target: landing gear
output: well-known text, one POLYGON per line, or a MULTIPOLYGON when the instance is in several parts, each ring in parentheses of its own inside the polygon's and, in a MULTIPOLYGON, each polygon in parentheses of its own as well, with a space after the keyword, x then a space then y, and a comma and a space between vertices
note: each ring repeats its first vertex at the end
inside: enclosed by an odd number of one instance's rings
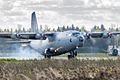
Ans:
POLYGON ((44 58, 47 59, 51 59, 51 56, 45 55, 44 58))
POLYGON ((74 51, 74 55, 77 56, 77 51, 74 51))
POLYGON ((77 51, 71 51, 69 55, 68 54, 68 59, 75 58, 77 55, 77 51))
POLYGON ((118 50, 117 49, 113 49, 112 54, 112 56, 118 56, 118 50))
POLYGON ((68 55, 68 59, 74 58, 74 55, 68 55))
POLYGON ((51 58, 50 53, 51 55, 51 51, 49 47, 48 49, 45 50, 45 53, 44 58, 50 59, 51 58))

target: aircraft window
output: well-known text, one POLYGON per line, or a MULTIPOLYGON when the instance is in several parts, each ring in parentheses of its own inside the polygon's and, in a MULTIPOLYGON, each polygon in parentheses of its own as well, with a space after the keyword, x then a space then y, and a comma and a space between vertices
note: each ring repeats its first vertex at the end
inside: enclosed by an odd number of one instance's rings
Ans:
POLYGON ((73 36, 77 36, 81 34, 79 33, 72 33, 73 36))

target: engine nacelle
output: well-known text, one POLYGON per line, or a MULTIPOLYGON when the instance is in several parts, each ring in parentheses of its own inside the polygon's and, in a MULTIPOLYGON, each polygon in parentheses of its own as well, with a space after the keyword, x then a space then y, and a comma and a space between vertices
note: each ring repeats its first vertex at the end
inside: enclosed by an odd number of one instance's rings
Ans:
POLYGON ((104 33, 103 36, 103 38, 110 38, 114 35, 111 33, 104 33))
POLYGON ((103 33, 103 37, 102 35, 103 38, 108 38, 109 37, 109 33, 103 33))
POLYGON ((90 39, 91 36, 90 33, 86 33, 85 36, 87 39, 90 39))
POLYGON ((17 36, 17 33, 13 33, 11 36, 12 40, 13 39, 19 38, 17 36))
POLYGON ((35 37, 37 39, 41 39, 42 38, 42 34, 36 34, 35 37))
POLYGON ((95 32, 97 33, 92 33, 89 35, 93 38, 109 38, 110 37, 111 39, 112 34, 111 34, 107 32, 95 32))
POLYGON ((56 52, 55 49, 51 48, 47 48, 49 49, 45 49, 45 54, 50 55, 51 53, 55 53, 56 52))
POLYGON ((29 36, 28 35, 24 35, 19 33, 13 33, 11 36, 12 39, 29 39, 29 36))
POLYGON ((43 34, 36 34, 35 37, 36 39, 45 40, 46 40, 46 36, 43 34))

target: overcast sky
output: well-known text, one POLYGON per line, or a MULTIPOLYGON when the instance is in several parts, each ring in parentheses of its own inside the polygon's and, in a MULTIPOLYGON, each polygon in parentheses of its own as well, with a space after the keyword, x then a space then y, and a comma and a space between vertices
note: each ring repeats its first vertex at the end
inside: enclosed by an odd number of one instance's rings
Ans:
POLYGON ((16 24, 20 24, 24 27, 30 27, 30 22, 31 14, 34 10, 36 12, 38 20, 38 24, 47 24, 51 26, 62 25, 69 25, 74 24, 78 26, 80 26, 85 25, 87 29, 90 27, 94 26, 92 25, 97 25, 104 24, 107 29, 108 26, 109 28, 111 24, 119 24, 120 22, 120 0, 0 0, 0 28, 3 27, 14 27, 18 25, 16 24))

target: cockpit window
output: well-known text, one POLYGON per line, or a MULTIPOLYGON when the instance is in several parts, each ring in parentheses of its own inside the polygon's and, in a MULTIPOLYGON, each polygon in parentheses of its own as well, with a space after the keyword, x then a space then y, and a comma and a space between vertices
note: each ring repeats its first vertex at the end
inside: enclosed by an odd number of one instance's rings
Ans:
POLYGON ((75 36, 75 37, 80 35, 81 33, 77 31, 75 32, 76 31, 72 32, 69 32, 68 35, 71 36, 75 36))
POLYGON ((76 33, 72 33, 72 36, 79 36, 81 34, 77 32, 76 33))

